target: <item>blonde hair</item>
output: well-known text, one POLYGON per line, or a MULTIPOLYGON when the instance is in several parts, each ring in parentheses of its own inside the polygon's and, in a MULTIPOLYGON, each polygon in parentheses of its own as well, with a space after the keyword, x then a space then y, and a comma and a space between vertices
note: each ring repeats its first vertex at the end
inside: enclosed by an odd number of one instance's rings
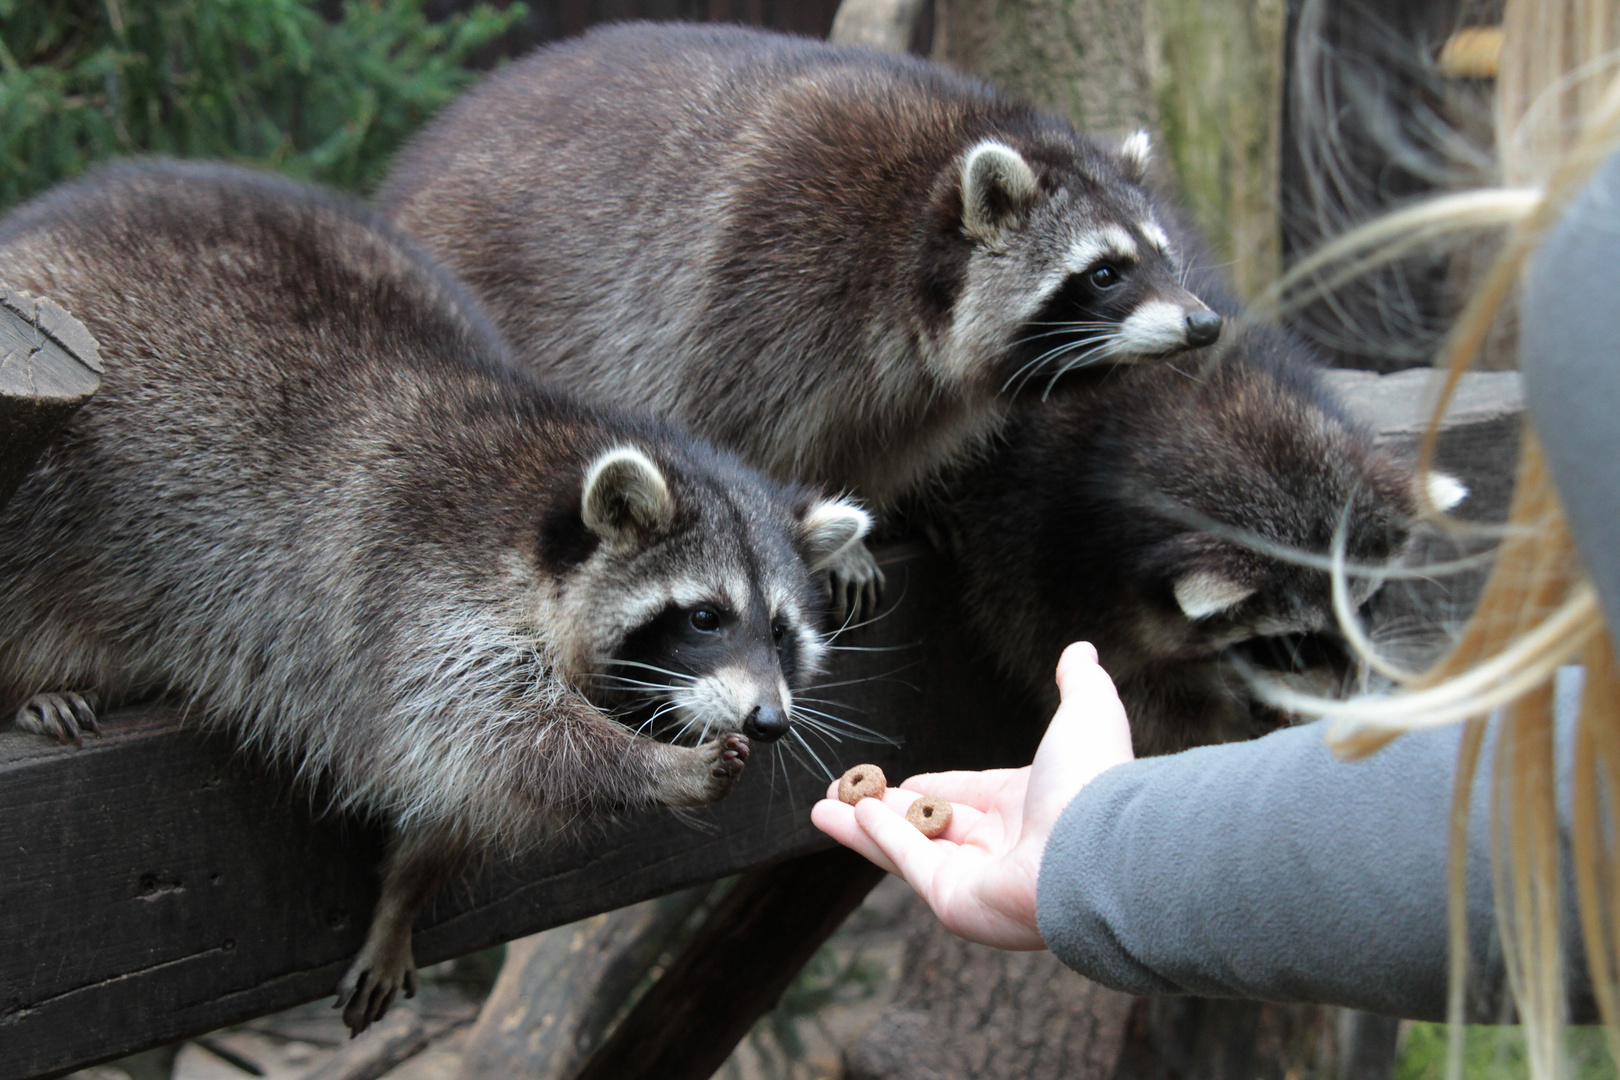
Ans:
MULTIPOLYGON (((1620 675, 1593 585, 1583 570, 1532 425, 1525 423, 1510 518, 1480 601, 1455 646, 1427 671, 1407 676, 1383 663, 1404 685, 1399 692, 1317 704, 1310 711, 1336 719, 1330 738, 1345 757, 1371 753, 1405 731, 1465 722, 1451 818, 1452 958, 1450 1011, 1454 1040, 1462 1038, 1467 952, 1464 891, 1468 810, 1489 712, 1501 710, 1491 782, 1493 869, 1508 978, 1527 1039, 1531 1074, 1539 1080, 1561 1077, 1566 995, 1559 913, 1562 881, 1555 783, 1552 679, 1560 664, 1583 663, 1586 674, 1577 731, 1572 849, 1578 906, 1594 992, 1616 1056, 1620 1058, 1620 777, 1620 675)), ((1262 308, 1285 309, 1440 238, 1485 226, 1507 227, 1506 241, 1458 314, 1442 349, 1443 384, 1420 455, 1424 472, 1430 467, 1445 406, 1510 300, 1540 239, 1620 140, 1620 0, 1507 0, 1494 109, 1500 175, 1496 187, 1439 196, 1353 230, 1304 259, 1257 302, 1262 308)), ((1461 1069, 1460 1044, 1454 1041, 1450 1067, 1461 1069)))

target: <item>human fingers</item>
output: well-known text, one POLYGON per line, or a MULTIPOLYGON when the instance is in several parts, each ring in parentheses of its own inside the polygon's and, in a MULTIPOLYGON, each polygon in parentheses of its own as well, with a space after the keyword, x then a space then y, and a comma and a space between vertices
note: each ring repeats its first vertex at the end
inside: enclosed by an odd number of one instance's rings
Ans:
POLYGON ((1036 824, 1056 817, 1074 796, 1099 773, 1133 758, 1128 720, 1112 680, 1098 663, 1095 647, 1083 642, 1068 646, 1060 660, 1057 671, 1061 702, 1041 742, 1031 768, 1024 803, 1024 821, 1036 824))
POLYGON ((930 896, 933 876, 946 858, 951 846, 926 838, 889 805, 868 799, 859 801, 853 809, 855 818, 860 828, 877 848, 896 874, 904 879, 924 898, 930 896))
POLYGON ((899 875, 899 871, 895 863, 890 860, 876 842, 862 827, 857 820, 854 807, 833 799, 818 801, 812 808, 811 819, 815 826, 840 844, 855 851, 888 873, 899 875))
POLYGON ((1010 781, 1023 779, 1019 774, 1027 773, 1027 769, 1000 769, 980 771, 955 771, 915 775, 906 779, 900 786, 901 788, 946 799, 954 804, 962 804, 982 810, 988 809, 1010 781))
MULTIPOLYGON (((959 844, 965 842, 969 833, 988 815, 971 805, 953 802, 951 820, 945 831, 933 839, 942 839, 959 844)), ((883 803, 903 818, 913 802, 925 794, 905 787, 887 789, 883 798, 883 803)))

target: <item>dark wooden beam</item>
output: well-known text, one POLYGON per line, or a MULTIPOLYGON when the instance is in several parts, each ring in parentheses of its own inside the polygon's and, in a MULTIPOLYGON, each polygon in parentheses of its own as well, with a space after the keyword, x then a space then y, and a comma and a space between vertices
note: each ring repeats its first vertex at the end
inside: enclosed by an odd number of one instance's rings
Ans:
MULTIPOLYGON (((12 731, 0 737, 0 1080, 49 1076, 327 995, 361 942, 376 893, 382 834, 365 822, 316 814, 317 799, 224 742, 183 727, 174 712, 156 708, 108 717, 104 737, 76 750, 12 731)), ((419 964, 428 964, 691 885, 823 849, 828 844, 808 823, 808 809, 828 780, 788 759, 757 752, 735 794, 691 823, 660 815, 623 823, 590 844, 564 843, 516 862, 494 858, 468 880, 447 890, 419 922, 414 951, 419 964)), ((898 778, 919 770, 1018 764, 1029 759, 1043 721, 996 682, 962 633, 948 569, 931 554, 909 547, 885 553, 896 606, 893 613, 838 643, 893 651, 841 653, 819 696, 839 701, 834 711, 905 740, 901 747, 850 743, 816 751, 831 770, 871 760, 898 778)))
POLYGON ((83 325, 50 300, 35 298, 0 284, 0 504, 8 498, 36 458, 68 417, 96 391, 102 370, 96 343, 83 325))

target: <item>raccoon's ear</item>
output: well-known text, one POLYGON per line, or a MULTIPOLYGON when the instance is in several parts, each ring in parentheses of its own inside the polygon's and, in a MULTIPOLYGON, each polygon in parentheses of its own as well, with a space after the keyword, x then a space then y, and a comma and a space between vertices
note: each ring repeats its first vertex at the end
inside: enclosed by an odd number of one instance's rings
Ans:
POLYGON ((1119 153, 1133 179, 1139 183, 1145 179, 1152 162, 1152 142, 1150 133, 1145 130, 1138 130, 1127 137, 1121 145, 1119 153))
POLYGON ((619 446, 604 452, 588 468, 583 486, 582 519, 590 531, 609 543, 640 542, 665 530, 674 516, 675 505, 667 484, 657 465, 641 450, 628 446, 619 446))
POLYGON ((970 238, 981 241, 991 239, 1020 220, 1034 202, 1038 189, 1034 173, 1019 151, 998 141, 985 140, 973 147, 965 157, 960 180, 962 203, 962 229, 970 238))
POLYGON ((809 558, 811 571, 823 569, 848 547, 866 536, 872 525, 872 518, 866 511, 852 502, 841 499, 821 499, 812 504, 803 514, 800 521, 801 530, 810 552, 809 558))
POLYGON ((1202 569, 1187 574, 1174 582, 1173 593, 1180 608, 1190 620, 1199 621, 1232 609, 1255 593, 1257 587, 1242 583, 1216 570, 1202 569))
POLYGON ((1443 512, 1448 511, 1463 501, 1470 493, 1466 485, 1460 480, 1452 475, 1432 470, 1426 475, 1425 482, 1429 499, 1437 511, 1443 512))

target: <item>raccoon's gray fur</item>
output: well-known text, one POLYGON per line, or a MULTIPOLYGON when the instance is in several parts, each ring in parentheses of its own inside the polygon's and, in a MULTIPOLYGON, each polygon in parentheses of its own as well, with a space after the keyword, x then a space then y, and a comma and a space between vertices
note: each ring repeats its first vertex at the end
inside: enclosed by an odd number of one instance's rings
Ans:
POLYGON ((734 27, 626 24, 548 48, 495 74, 447 110, 402 153, 377 198, 383 212, 450 264, 481 295, 518 357, 574 391, 673 418, 734 449, 778 479, 809 480, 886 507, 997 429, 1011 391, 1047 388, 1061 371, 1091 362, 1167 354, 1215 340, 1221 319, 1179 284, 1179 263, 1143 184, 1147 137, 1133 137, 1119 153, 1077 134, 1064 120, 1009 99, 983 84, 922 60, 734 27))
MULTIPOLYGON (((1237 655, 1264 669, 1319 676, 1347 672, 1349 655, 1337 633, 1328 572, 1279 557, 1278 548, 1326 557, 1343 520, 1348 564, 1380 566, 1403 558, 1416 508, 1415 476, 1410 466, 1374 449, 1370 437, 1328 394, 1299 339, 1277 327, 1231 326, 1217 356, 1111 373, 1088 388, 1023 408, 996 454, 958 479, 949 520, 962 572, 966 607, 984 644, 1008 674, 1054 703, 1053 669, 1065 644, 1091 640, 1123 696, 1139 755, 1258 735, 1283 719, 1254 700, 1230 662, 1237 655)), ((1443 507, 1462 497, 1460 484, 1436 474, 1430 488, 1443 507)), ((1351 576, 1351 601, 1360 606, 1376 588, 1375 578, 1351 576)))
POLYGON ((338 990, 357 1031, 415 986, 409 930, 419 907, 470 852, 532 845, 563 827, 649 806, 700 806, 725 796, 740 774, 751 735, 780 736, 797 687, 822 659, 811 570, 865 531, 861 510, 778 486, 737 461, 679 433, 591 411, 548 394, 511 365, 472 296, 369 212, 287 181, 226 167, 152 163, 114 167, 48 195, 0 220, 0 264, 10 284, 60 301, 98 338, 106 371, 101 387, 0 512, 0 710, 25 728, 74 740, 95 727, 88 698, 110 705, 159 694, 183 703, 187 715, 329 787, 334 805, 375 815, 394 827, 383 891, 364 949, 338 990), (675 745, 640 735, 598 707, 670 706, 701 745, 675 745))

